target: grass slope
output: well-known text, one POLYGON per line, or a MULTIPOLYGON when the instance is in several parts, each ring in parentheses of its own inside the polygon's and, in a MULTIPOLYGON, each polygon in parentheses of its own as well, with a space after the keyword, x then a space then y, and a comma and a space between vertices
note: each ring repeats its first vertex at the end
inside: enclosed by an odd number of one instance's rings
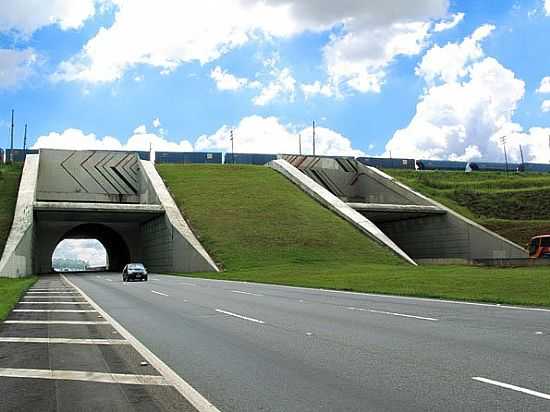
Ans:
MULTIPOLYGON (((332 213, 320 206, 279 174, 265 167, 237 166, 162 165, 157 166, 180 208, 207 249, 217 261, 223 264, 225 271, 220 273, 200 273, 190 275, 199 277, 367 292, 438 298, 544 306, 550 306, 550 271, 545 267, 504 269, 463 266, 431 266, 413 267, 405 264, 379 247, 332 213)), ((456 208, 462 207, 448 201, 456 208)), ((464 209, 465 214, 472 213, 464 209)))
POLYGON ((175 165, 163 164, 158 166, 159 172, 169 187, 178 205, 193 228, 200 236, 201 241, 217 262, 221 262, 224 268, 232 271, 248 269, 258 269, 299 265, 334 266, 373 263, 401 264, 399 259, 330 211, 324 208, 281 175, 266 167, 239 165, 175 165))
POLYGON ((467 217, 525 247, 531 237, 539 234, 550 233, 550 174, 524 173, 483 172, 471 173, 448 171, 435 171, 419 172, 407 170, 385 170, 384 171, 414 189, 455 210, 467 217))
POLYGON ((0 278, 0 321, 4 320, 26 290, 36 282, 37 278, 35 277, 24 277, 26 278, 12 279, 0 278))
POLYGON ((22 170, 20 165, 0 165, 0 255, 1 257, 12 223, 17 197, 19 182, 22 170))

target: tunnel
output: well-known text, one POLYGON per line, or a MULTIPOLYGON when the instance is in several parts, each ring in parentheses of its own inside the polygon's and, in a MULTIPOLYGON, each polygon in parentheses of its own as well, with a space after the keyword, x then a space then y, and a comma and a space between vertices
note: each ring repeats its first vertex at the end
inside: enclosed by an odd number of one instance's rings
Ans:
POLYGON ((81 224, 69 230, 60 238, 56 244, 56 248, 63 241, 69 239, 94 239, 100 242, 105 249, 107 256, 107 269, 111 271, 121 272, 124 266, 130 262, 130 252, 128 246, 123 238, 118 232, 104 224, 91 223, 81 224))

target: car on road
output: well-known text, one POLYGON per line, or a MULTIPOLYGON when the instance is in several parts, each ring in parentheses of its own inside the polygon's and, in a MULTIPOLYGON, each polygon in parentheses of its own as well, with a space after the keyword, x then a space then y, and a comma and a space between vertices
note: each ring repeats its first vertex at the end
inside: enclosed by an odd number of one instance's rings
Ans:
POLYGON ((148 281, 148 274, 146 269, 143 264, 139 263, 128 263, 124 268, 122 273, 123 283, 132 280, 143 280, 148 281))

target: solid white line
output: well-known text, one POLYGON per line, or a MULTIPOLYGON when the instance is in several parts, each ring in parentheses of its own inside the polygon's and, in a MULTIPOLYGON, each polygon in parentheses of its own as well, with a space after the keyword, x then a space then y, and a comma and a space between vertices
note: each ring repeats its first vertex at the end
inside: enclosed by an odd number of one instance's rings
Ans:
POLYGON ((489 384, 516 391, 530 395, 548 400, 550 400, 550 395, 513 385, 481 377, 474 377, 471 379, 481 382, 489 384))
POLYGON ((258 294, 242 291, 237 290, 233 290, 230 292, 241 294, 255 296, 259 297, 263 297, 265 295, 258 294))
POLYGON ((105 279, 108 281, 112 282, 114 280, 110 279, 105 279))
POLYGON ((246 320, 257 323, 262 324, 266 323, 265 322, 257 319, 252 318, 237 314, 227 311, 219 309, 216 309, 216 312, 222 313, 231 316, 236 317, 241 319, 246 320))
POLYGON ((21 301, 17 304, 53 304, 72 305, 89 305, 89 303, 85 301, 68 302, 64 301, 50 302, 30 301, 21 301))
POLYGON ((91 324, 102 325, 109 323, 105 321, 67 321, 45 320, 7 320, 3 323, 10 324, 65 324, 80 325, 91 324))
POLYGON ((170 295, 164 294, 164 293, 153 290, 151 290, 151 292, 162 296, 168 297, 170 295))
POLYGON ((43 379, 65 380, 80 381, 123 384, 146 385, 151 385, 168 386, 170 385, 163 376, 140 375, 124 374, 74 371, 39 369, 24 369, 0 368, 0 376, 7 377, 43 379))
POLYGON ((23 299, 29 299, 27 298, 38 299, 46 299, 57 298, 61 298, 63 299, 81 297, 78 295, 66 296, 68 295, 62 296, 57 295, 55 296, 38 296, 32 295, 30 296, 24 296, 23 299))
POLYGON ((75 291, 28 291, 27 294, 79 294, 75 291))
POLYGON ((177 374, 167 365, 137 339, 119 323, 99 306, 78 287, 63 275, 60 276, 71 286, 78 290, 85 299, 102 315, 104 319, 108 320, 116 331, 130 343, 146 361, 161 373, 170 384, 181 394, 200 412, 221 412, 187 382, 177 374))
POLYGON ((96 312, 95 310, 91 309, 80 309, 72 310, 66 309, 68 310, 62 309, 15 309, 11 312, 47 312, 68 313, 85 313, 96 312))
POLYGON ((58 344, 79 344, 102 345, 127 345, 130 343, 123 339, 81 339, 59 338, 45 338, 11 337, 0 337, 0 342, 15 343, 35 343, 58 344))
POLYGON ((421 320, 434 321, 438 321, 438 319, 434 318, 420 316, 400 313, 384 311, 370 309, 351 307, 346 308, 352 310, 361 311, 379 314, 383 314, 401 317, 412 318, 421 320))
POLYGON ((69 288, 53 288, 49 289, 45 288, 32 288, 28 290, 31 291, 36 291, 47 292, 66 291, 74 291, 73 289, 69 288))

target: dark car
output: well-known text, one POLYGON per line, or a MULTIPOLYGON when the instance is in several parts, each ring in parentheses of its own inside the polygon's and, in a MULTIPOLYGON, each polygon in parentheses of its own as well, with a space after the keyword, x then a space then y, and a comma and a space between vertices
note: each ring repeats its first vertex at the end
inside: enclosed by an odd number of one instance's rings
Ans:
POLYGON ((148 274, 146 269, 143 264, 139 263, 130 263, 125 266, 122 273, 123 281, 126 282, 132 280, 143 280, 148 281, 148 274))

